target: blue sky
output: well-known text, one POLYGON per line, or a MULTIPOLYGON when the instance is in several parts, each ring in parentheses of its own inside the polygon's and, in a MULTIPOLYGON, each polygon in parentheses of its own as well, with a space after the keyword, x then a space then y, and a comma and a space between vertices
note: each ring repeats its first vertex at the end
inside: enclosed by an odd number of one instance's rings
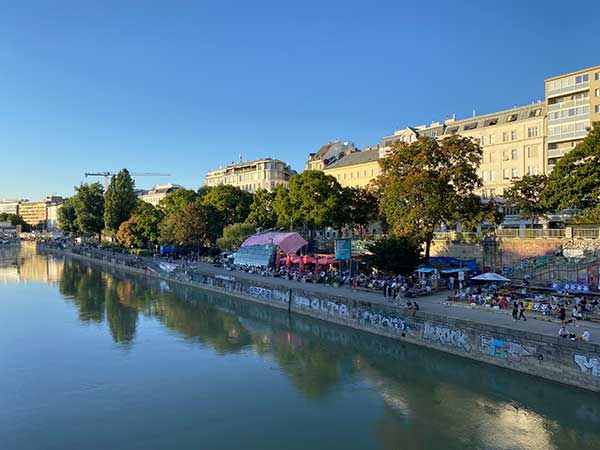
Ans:
POLYGON ((576 9, 585 15, 567 18, 568 3, 551 1, 456 2, 346 1, 337 2, 233 1, 172 1, 136 2, 124 0, 95 2, 0 2, 0 198, 40 198, 51 193, 69 195, 87 171, 117 170, 123 167, 140 172, 170 172, 171 178, 138 178, 137 185, 144 188, 166 180, 197 189, 208 169, 229 163, 242 155, 247 159, 269 156, 286 160, 301 171, 308 154, 333 139, 351 140, 359 146, 374 144, 397 128, 442 119, 455 113, 460 117, 497 110, 543 98, 544 78, 600 63, 599 1, 579 1, 576 9))

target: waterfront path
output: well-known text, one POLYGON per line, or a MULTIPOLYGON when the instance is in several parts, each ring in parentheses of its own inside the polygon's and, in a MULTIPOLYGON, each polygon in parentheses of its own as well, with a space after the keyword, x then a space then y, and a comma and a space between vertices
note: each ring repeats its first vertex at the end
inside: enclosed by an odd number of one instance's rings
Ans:
MULTIPOLYGON (((421 311, 456 319, 461 319, 484 324, 512 329, 549 336, 556 337, 561 326, 560 322, 557 318, 550 316, 543 316, 538 313, 529 313, 530 318, 526 321, 513 321, 511 314, 511 309, 501 310, 479 307, 473 307, 460 303, 447 303, 447 290, 437 294, 417 298, 421 311)), ((281 278, 268 277, 239 271, 229 271, 221 267, 217 267, 207 264, 198 263, 190 266, 188 270, 217 275, 232 277, 242 280, 255 281, 265 284, 287 288, 296 289, 300 288, 308 292, 313 292, 325 295, 329 294, 345 297, 352 300, 383 304, 405 311, 403 306, 389 302, 379 291, 373 292, 361 288, 355 289, 348 287, 335 287, 323 284, 307 283, 281 278)), ((590 342, 600 344, 600 323, 588 321, 580 321, 580 326, 576 327, 573 323, 567 326, 569 331, 578 335, 587 328, 591 335, 590 342)))

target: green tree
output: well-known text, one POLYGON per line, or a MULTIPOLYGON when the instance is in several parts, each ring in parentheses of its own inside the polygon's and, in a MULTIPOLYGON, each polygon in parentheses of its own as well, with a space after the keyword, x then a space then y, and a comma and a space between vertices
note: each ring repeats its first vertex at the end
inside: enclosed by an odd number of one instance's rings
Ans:
POLYGON ((344 190, 347 199, 345 203, 347 211, 347 224, 353 228, 359 228, 364 237, 366 227, 372 222, 378 219, 377 198, 374 191, 372 189, 357 187, 351 187, 344 190))
POLYGON ((200 196, 194 190, 184 189, 179 189, 174 192, 168 194, 159 202, 159 207, 163 212, 165 216, 176 214, 180 209, 189 204, 197 200, 200 196))
POLYGON ((12 226, 21 226, 21 232, 30 232, 33 228, 27 223, 26 223, 22 217, 18 215, 9 213, 0 213, 0 222, 10 222, 12 226))
POLYGON ((250 208, 253 198, 251 194, 237 187, 223 184, 211 188, 202 198, 202 203, 206 205, 211 205, 219 211, 224 219, 223 226, 235 223, 241 223, 245 221, 250 212, 250 208))
POLYGON ((62 204, 57 213, 59 229, 65 234, 74 236, 78 235, 79 231, 77 224, 76 208, 76 199, 72 197, 65 200, 62 204))
POLYGON ((108 232, 113 233, 119 228, 120 224, 129 219, 137 205, 137 196, 135 192, 135 184, 127 169, 123 169, 111 177, 110 183, 106 191, 104 213, 104 222, 105 228, 108 232))
POLYGON ((196 201, 185 206, 175 215, 174 236, 176 242, 182 245, 192 247, 213 246, 221 230, 220 226, 222 219, 220 212, 213 206, 196 201))
POLYGON ((503 196, 506 201, 506 207, 513 209, 519 212, 520 216, 531 221, 532 227, 542 215, 546 213, 548 210, 543 200, 542 196, 548 180, 547 175, 524 175, 521 179, 513 181, 510 187, 504 191, 503 196))
POLYGON ((236 250, 241 246, 245 239, 256 232, 255 226, 251 224, 241 223, 225 226, 223 232, 223 236, 217 240, 217 245, 220 249, 229 251, 236 250))
POLYGON ((411 236, 425 243, 425 258, 429 260, 430 248, 436 227, 443 223, 452 223, 456 221, 468 221, 480 211, 473 211, 472 195, 475 190, 483 183, 476 173, 482 157, 481 147, 472 139, 456 135, 447 137, 440 142, 433 138, 423 137, 410 144, 400 142, 394 143, 391 155, 381 160, 383 172, 378 181, 380 196, 379 207, 395 234, 402 236, 411 236), (469 202, 470 208, 463 207, 465 202, 469 202))
POLYGON ((596 122, 586 137, 572 150, 559 160, 550 175, 543 196, 543 201, 550 210, 576 209, 581 217, 600 224, 600 122, 596 122))
POLYGON ((76 188, 76 194, 74 197, 74 206, 76 217, 76 222, 77 229, 80 233, 89 234, 95 234, 99 237, 104 225, 104 191, 102 185, 98 182, 90 184, 82 184, 76 188))
POLYGON ((366 246, 370 253, 365 256, 365 260, 367 264, 379 270, 397 275, 406 275, 412 273, 420 263, 421 247, 415 239, 404 236, 397 237, 393 235, 388 237, 382 238, 366 246))
POLYGON ((312 230, 322 229, 326 227, 339 228, 347 222, 347 210, 345 203, 346 197, 343 189, 335 178, 320 171, 307 170, 300 174, 293 175, 290 179, 287 188, 281 188, 277 190, 273 206, 278 218, 279 225, 288 226, 292 229, 299 225, 303 225, 312 230))
POLYGON ((258 189, 254 195, 253 200, 250 206, 250 213, 246 219, 245 223, 266 229, 275 227, 277 223, 277 216, 274 210, 274 204, 276 193, 262 189, 258 189))
POLYGON ((164 215, 161 210, 148 203, 140 200, 137 207, 134 212, 133 216, 136 220, 136 231, 142 242, 144 247, 149 247, 159 242, 160 238, 160 225, 164 215))

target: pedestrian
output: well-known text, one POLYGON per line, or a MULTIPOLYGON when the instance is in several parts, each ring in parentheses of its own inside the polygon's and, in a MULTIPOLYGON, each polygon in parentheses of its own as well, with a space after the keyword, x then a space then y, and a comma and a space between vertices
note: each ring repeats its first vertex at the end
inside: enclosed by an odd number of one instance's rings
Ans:
POLYGON ((525 308, 523 302, 519 302, 519 314, 518 319, 519 321, 522 317, 524 321, 527 321, 527 319, 524 315, 524 312, 525 308))
POLYGON ((514 321, 516 322, 518 317, 518 305, 517 301, 514 301, 513 304, 512 316, 514 321))
POLYGON ((564 305, 561 305, 559 312, 559 317, 562 323, 564 324, 566 319, 566 309, 564 305))
POLYGON ((451 276, 449 278, 449 290, 454 290, 454 278, 455 277, 451 276))
POLYGON ((586 328, 582 334, 581 333, 580 340, 585 342, 589 342, 590 338, 590 334, 588 330, 586 328))
POLYGON ((413 303, 412 312, 413 317, 419 309, 420 309, 418 304, 415 300, 413 303))
POLYGON ((387 290, 388 284, 387 286, 387 281, 385 281, 383 285, 383 295, 385 299, 387 296, 387 290))

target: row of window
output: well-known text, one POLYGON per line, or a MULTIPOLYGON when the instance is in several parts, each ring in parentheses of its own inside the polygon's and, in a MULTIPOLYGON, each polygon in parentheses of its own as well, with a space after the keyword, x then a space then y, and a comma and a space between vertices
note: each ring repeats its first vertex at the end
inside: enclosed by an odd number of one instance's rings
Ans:
POLYGON ((580 107, 567 109, 551 113, 547 116, 550 121, 572 117, 589 114, 589 106, 582 106, 580 107))
MULTIPOLYGON (((504 161, 511 160, 517 160, 519 152, 518 149, 512 149, 510 150, 503 150, 502 154, 502 158, 504 161)), ((528 158, 538 158, 538 145, 529 145, 524 147, 525 153, 528 158)), ((483 163, 494 163, 494 152, 489 152, 485 152, 483 156, 483 163)))
POLYGON ((575 86, 580 84, 589 82, 589 75, 587 74, 580 75, 574 76, 552 81, 549 82, 548 87, 549 91, 570 87, 575 86))
POLYGON ((561 126, 549 127, 549 135, 552 136, 556 135, 569 133, 586 130, 589 126, 589 122, 581 122, 581 123, 562 125, 561 126))
MULTIPOLYGON (((507 180, 520 177, 518 168, 502 168, 502 179, 507 180)), ((484 170, 482 173, 482 178, 483 182, 496 182, 496 172, 493 170, 488 171, 484 170)), ((532 166, 527 166, 526 174, 531 175, 537 175, 540 173, 539 166, 534 165, 532 166)))
POLYGON ((374 168, 369 170, 359 170, 355 172, 346 172, 339 174, 334 175, 337 180, 355 179, 371 177, 371 178, 379 175, 379 170, 374 168))

